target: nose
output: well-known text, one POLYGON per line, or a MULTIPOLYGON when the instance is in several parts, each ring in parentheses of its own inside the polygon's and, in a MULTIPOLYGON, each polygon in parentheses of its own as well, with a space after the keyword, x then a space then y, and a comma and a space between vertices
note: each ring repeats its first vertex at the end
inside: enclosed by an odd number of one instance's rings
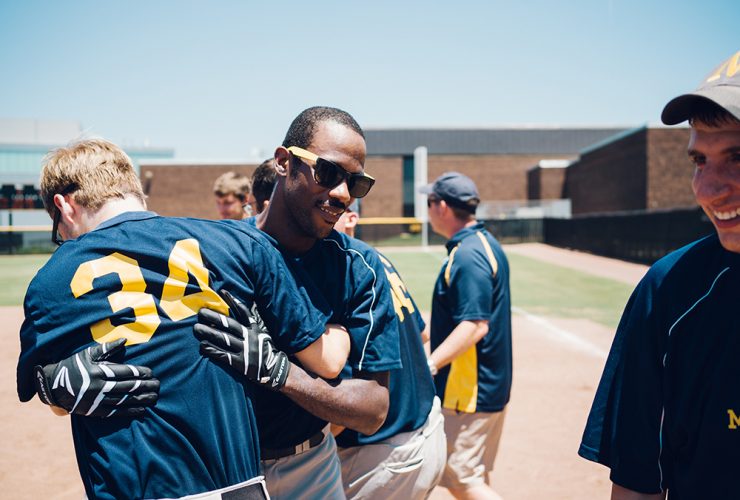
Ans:
POLYGON ((329 191, 329 196, 345 204, 347 207, 350 203, 351 198, 349 192, 349 188, 347 183, 347 179, 345 179, 329 191))
POLYGON ((730 194, 732 189, 730 183, 731 179, 728 178, 726 170, 723 165, 715 164, 711 164, 708 162, 700 169, 696 169, 692 183, 696 199, 701 204, 719 204, 723 202, 726 196, 730 194))

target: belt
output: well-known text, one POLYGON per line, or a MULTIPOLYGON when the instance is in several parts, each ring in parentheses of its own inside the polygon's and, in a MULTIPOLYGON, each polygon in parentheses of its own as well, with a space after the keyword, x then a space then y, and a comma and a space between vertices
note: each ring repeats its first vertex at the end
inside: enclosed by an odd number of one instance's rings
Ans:
POLYGON ((299 454, 309 450, 319 445, 323 440, 325 436, 323 428, 303 442, 297 445, 278 449, 261 449, 261 460, 271 460, 299 454))

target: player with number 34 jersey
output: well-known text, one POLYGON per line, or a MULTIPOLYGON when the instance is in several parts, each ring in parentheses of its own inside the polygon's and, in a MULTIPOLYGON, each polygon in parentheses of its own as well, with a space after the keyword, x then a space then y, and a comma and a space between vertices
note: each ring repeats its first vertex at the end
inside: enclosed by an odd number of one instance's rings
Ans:
POLYGON ((35 394, 33 367, 61 360, 88 346, 126 337, 127 341, 126 362, 149 366, 161 383, 159 401, 139 419, 118 416, 95 418, 72 415, 72 429, 79 466, 88 498, 150 498, 177 497, 222 489, 260 476, 257 434, 250 397, 253 389, 199 354, 199 342, 192 333, 199 309, 206 307, 228 314, 228 306, 215 291, 224 289, 247 303, 255 301, 270 332, 288 355, 302 350, 323 334, 326 318, 311 307, 306 294, 298 289, 279 254, 258 230, 246 224, 161 217, 151 212, 140 211, 118 214, 86 234, 61 246, 30 284, 24 304, 26 318, 21 331, 21 354, 18 366, 18 394, 26 402, 35 394))

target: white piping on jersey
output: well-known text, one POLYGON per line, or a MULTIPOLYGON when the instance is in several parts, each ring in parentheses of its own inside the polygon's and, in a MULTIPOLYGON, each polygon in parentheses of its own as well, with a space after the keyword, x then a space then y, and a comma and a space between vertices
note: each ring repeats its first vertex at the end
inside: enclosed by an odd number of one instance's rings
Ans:
MULTIPOLYGON (((700 298, 688 309, 677 319, 669 329, 668 336, 670 337, 675 326, 690 312, 703 300, 710 295, 717 282, 721 276, 723 274, 731 268, 726 267, 716 276, 712 284, 707 292, 700 298)), ((667 353, 666 351, 663 358, 663 365, 665 368, 665 364, 667 353)))
MULTIPOLYGON (((726 271, 730 270, 730 267, 726 267, 720 271, 713 281, 708 291, 701 297, 682 314, 678 318, 671 326, 668 331, 668 338, 670 338, 674 329, 678 323, 692 311, 696 306, 710 295, 719 279, 726 271)), ((663 484, 663 474, 661 462, 663 447, 663 427, 665 411, 665 406, 663 405, 661 409, 661 416, 659 434, 659 449, 658 466, 660 477, 660 482, 659 486, 662 493, 665 491, 663 484)), ((663 356, 662 361, 663 366, 665 369, 667 357, 667 345, 666 347, 666 351, 663 356)))
POLYGON ((344 248, 339 245, 339 243, 332 239, 326 239, 325 241, 333 242, 341 251, 350 252, 357 254, 368 269, 369 269, 373 276, 373 280, 371 288, 372 290, 372 298, 369 311, 370 324, 366 338, 362 349, 362 353, 359 361, 358 370, 362 371, 362 367, 364 360, 365 353, 374 324, 373 308, 377 299, 375 287, 377 280, 377 276, 374 269, 369 265, 362 254, 356 250, 344 248))

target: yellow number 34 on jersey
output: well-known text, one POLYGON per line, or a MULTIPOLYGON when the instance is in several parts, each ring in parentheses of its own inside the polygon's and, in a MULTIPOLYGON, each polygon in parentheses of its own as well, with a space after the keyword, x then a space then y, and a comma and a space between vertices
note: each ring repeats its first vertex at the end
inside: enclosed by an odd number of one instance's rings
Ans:
MULTIPOLYGON (((80 264, 73 277, 70 286, 74 297, 78 298, 92 291, 94 279, 110 274, 117 274, 122 284, 122 289, 109 295, 108 300, 113 313, 128 308, 133 310, 135 318, 133 322, 115 325, 107 318, 90 326, 93 339, 99 343, 108 342, 121 338, 127 338, 127 345, 137 344, 149 341, 159 325, 161 321, 153 295, 146 293, 146 282, 137 261, 120 253, 116 252, 106 256, 80 264)), ((160 307, 174 322, 196 315, 200 308, 207 307, 217 310, 226 315, 229 310, 225 302, 208 285, 208 272, 203 263, 198 242, 194 239, 185 239, 177 242, 170 253, 168 260, 169 274, 164 284, 160 301, 160 307), (190 274, 197 280, 201 292, 185 295, 190 274)))

